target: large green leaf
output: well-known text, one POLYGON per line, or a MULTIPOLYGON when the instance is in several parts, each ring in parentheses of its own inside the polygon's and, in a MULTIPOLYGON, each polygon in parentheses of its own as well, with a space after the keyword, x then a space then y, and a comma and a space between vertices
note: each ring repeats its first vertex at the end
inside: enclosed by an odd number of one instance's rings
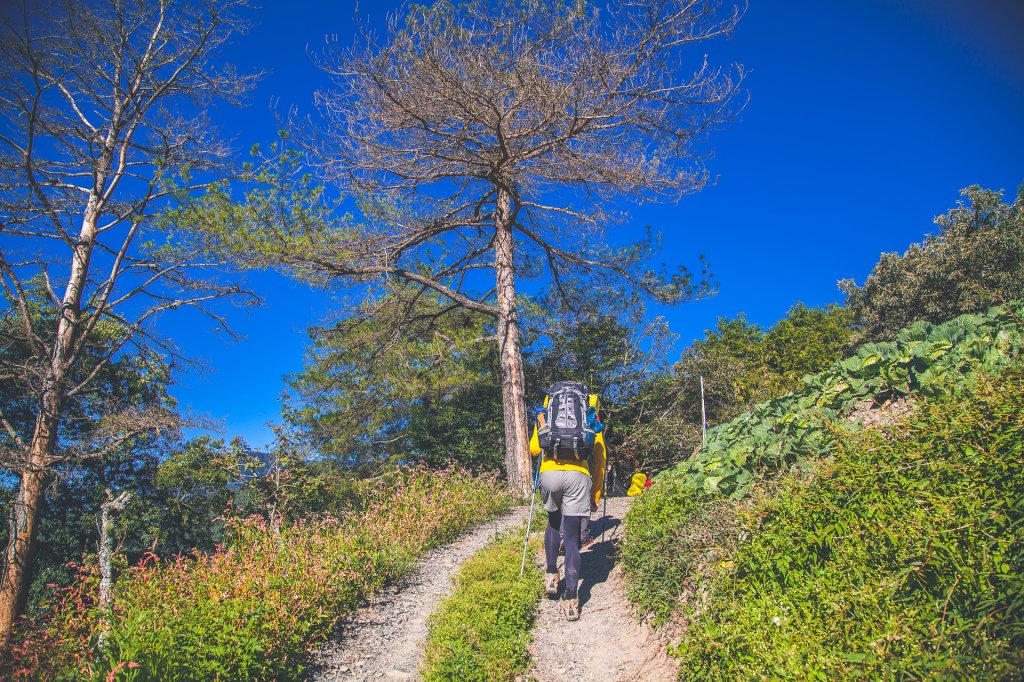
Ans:
POLYGON ((1016 303, 1011 307, 994 307, 985 315, 962 316, 940 326, 918 321, 899 333, 895 342, 865 344, 852 356, 836 363, 821 374, 803 377, 801 391, 758 405, 732 421, 712 428, 702 452, 694 459, 674 467, 667 475, 681 477, 690 489, 710 495, 725 494, 739 500, 758 476, 804 458, 827 456, 835 429, 859 430, 862 424, 843 419, 860 400, 906 394, 916 390, 926 395, 943 390, 951 381, 961 383, 968 372, 977 369, 1003 367, 1024 362, 1024 304, 1016 303))

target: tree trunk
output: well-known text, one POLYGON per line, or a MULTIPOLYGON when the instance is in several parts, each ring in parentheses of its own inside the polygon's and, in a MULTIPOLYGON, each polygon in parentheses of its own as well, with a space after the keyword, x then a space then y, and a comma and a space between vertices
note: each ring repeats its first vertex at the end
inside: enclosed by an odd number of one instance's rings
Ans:
POLYGON ((126 491, 119 494, 116 498, 112 498, 108 489, 107 494, 107 501, 101 505, 101 527, 98 560, 101 578, 99 586, 99 605, 102 610, 109 607, 112 601, 113 563, 114 540, 113 533, 113 517, 123 510, 128 501, 130 494, 126 491))
MULTIPOLYGON (((2 581, 0 585, 0 647, 6 647, 14 621, 23 611, 29 586, 29 568, 33 552, 43 491, 48 478, 57 440, 68 360, 72 355, 72 346, 79 327, 82 295, 88 276, 89 265, 96 236, 96 221, 101 201, 100 194, 106 176, 100 172, 96 178, 96 187, 87 204, 78 242, 75 246, 50 363, 40 393, 35 430, 28 451, 28 463, 21 475, 18 494, 13 510, 14 523, 4 555, 2 581)), ((109 166, 109 153, 103 158, 109 166)))
POLYGON ((24 609, 27 598, 28 573, 32 559, 35 537, 38 529, 39 511, 47 479, 47 470, 38 464, 49 459, 37 449, 45 448, 45 439, 36 438, 33 443, 29 467, 22 473, 17 495, 11 510, 8 542, 4 553, 3 576, 0 586, 0 647, 5 647, 9 639, 14 621, 24 609))
POLYGON ((525 401, 525 390, 516 307, 516 298, 512 227, 514 219, 512 214, 510 192, 499 187, 495 220, 495 264, 498 317, 497 337, 499 344, 499 356, 502 378, 502 388, 506 449, 504 459, 509 487, 513 493, 525 498, 531 494, 531 464, 528 446, 529 440, 525 401))
POLYGON ((113 517, 123 510, 129 499, 130 493, 126 491, 121 492, 116 498, 111 497, 109 489, 106 491, 107 499, 101 506, 100 540, 98 558, 101 579, 99 585, 99 607, 103 613, 101 617, 102 629, 98 637, 98 645, 101 650, 106 649, 108 641, 111 624, 108 611, 112 605, 113 563, 114 544, 113 529, 113 517))

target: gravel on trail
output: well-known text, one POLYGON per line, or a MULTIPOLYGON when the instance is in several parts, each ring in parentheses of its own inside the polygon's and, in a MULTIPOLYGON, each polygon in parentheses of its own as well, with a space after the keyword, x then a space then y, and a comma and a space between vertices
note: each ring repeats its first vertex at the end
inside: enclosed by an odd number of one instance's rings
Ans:
MULTIPOLYGON (((646 624, 638 621, 627 600, 624 581, 616 552, 623 530, 622 521, 633 498, 615 497, 608 499, 607 517, 596 514, 590 526, 596 541, 583 550, 580 590, 581 618, 576 622, 567 622, 556 599, 542 598, 529 651, 533 663, 526 679, 538 682, 654 682, 676 680, 677 667, 667 653, 666 643, 646 624)), ((522 506, 497 519, 481 524, 452 543, 428 553, 405 582, 382 590, 372 601, 343 622, 331 638, 312 655, 313 664, 305 679, 319 682, 397 680, 420 680, 418 669, 427 633, 427 619, 452 589, 451 578, 461 565, 503 531, 523 525, 530 509, 522 506)), ((543 533, 543 521, 540 527, 533 530, 543 533)), ((535 558, 542 565, 543 555, 535 558)))
POLYGON ((596 515, 590 526, 595 541, 583 550, 579 591, 581 616, 577 622, 567 622, 556 599, 543 598, 529 651, 533 661, 528 679, 538 682, 654 682, 677 680, 677 665, 668 655, 666 645, 647 624, 638 621, 628 602, 621 567, 617 565, 617 548, 623 532, 622 521, 633 498, 613 497, 608 499, 607 517, 596 515), (600 540, 602 526, 605 530, 604 541, 600 540))
POLYGON ((527 520, 529 507, 519 507, 496 519, 481 524, 452 543, 431 551, 419 563, 416 570, 402 583, 385 589, 341 624, 332 637, 313 654, 313 665, 307 676, 308 680, 327 682, 343 681, 416 680, 427 633, 427 620, 443 598, 450 594, 452 587, 450 579, 463 563, 495 538, 498 533, 520 526, 527 520))

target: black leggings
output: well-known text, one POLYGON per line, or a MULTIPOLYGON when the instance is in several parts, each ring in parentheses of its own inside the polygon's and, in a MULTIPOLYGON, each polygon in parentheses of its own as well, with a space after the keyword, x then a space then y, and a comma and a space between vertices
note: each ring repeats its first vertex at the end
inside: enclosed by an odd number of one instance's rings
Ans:
POLYGON ((574 516, 563 516, 560 511, 548 512, 548 525, 545 532, 545 549, 548 574, 557 572, 557 564, 558 552, 560 543, 564 543, 565 553, 565 598, 571 599, 576 597, 581 562, 580 549, 580 540, 581 524, 584 517, 574 516))

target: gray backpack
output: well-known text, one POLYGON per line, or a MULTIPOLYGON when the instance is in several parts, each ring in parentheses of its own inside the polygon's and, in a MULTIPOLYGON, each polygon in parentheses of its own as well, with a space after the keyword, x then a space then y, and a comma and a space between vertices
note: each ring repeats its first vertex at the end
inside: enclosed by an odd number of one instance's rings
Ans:
POLYGON ((586 385, 579 382, 556 382, 548 391, 546 420, 538 428, 538 444, 548 455, 560 459, 587 459, 591 455, 595 439, 595 431, 587 424, 587 413, 589 405, 589 391, 586 385))

